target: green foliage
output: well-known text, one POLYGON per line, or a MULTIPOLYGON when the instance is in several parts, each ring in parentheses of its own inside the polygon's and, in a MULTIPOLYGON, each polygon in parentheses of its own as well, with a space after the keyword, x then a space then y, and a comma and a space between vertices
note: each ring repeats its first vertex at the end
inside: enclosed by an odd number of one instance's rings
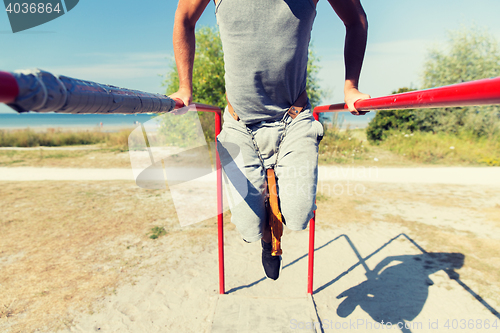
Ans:
POLYGON ((485 157, 487 158, 482 158, 477 161, 480 163, 485 164, 489 166, 500 166, 500 158, 485 157))
POLYGON ((150 233, 149 236, 150 239, 156 239, 162 236, 167 234, 167 232, 164 227, 156 226, 152 228, 150 233))
MULTIPOLYGON (((222 45, 219 34, 216 28, 202 27, 196 31, 196 49, 195 60, 193 66, 193 95, 196 103, 214 105, 224 110, 226 103, 225 95, 224 66, 222 45)), ((206 138, 209 142, 214 141, 215 137, 214 130, 214 114, 199 112, 200 121, 206 138)), ((166 94, 169 95, 177 91, 179 87, 179 79, 177 69, 175 63, 173 63, 163 84, 166 88, 166 94)))
MULTIPOLYGON (((415 118, 415 110, 411 109, 403 109, 401 110, 385 110, 377 111, 376 115, 370 122, 366 130, 368 140, 373 143, 376 143, 386 138, 388 133, 394 130, 413 131, 417 128, 415 118)), ((414 90, 416 90, 404 87, 392 92, 392 94, 408 92, 414 90)))
POLYGON ((320 58, 316 55, 313 49, 313 45, 311 43, 308 53, 307 78, 306 85, 306 89, 310 103, 313 108, 320 105, 322 98, 328 97, 328 92, 320 88, 318 75, 321 69, 319 65, 320 58))
MULTIPOLYGON (((423 72, 423 88, 428 88, 487 78, 500 76, 500 54, 497 41, 485 31, 474 28, 467 29, 463 28, 461 30, 449 32, 449 39, 446 52, 436 49, 431 50, 423 72)), ((422 109, 415 113, 416 120, 419 124, 419 130, 437 132, 443 131, 450 133, 470 132, 479 137, 492 136, 500 131, 499 119, 500 111, 500 106, 483 106, 481 107, 462 107, 452 108, 422 109)))
POLYGON ((78 132, 65 132, 58 130, 50 129, 45 132, 36 132, 28 128, 23 130, 16 130, 12 131, 0 130, 0 146, 7 147, 26 147, 49 146, 59 146, 78 145, 95 144, 105 140, 105 133, 84 131, 78 132))
POLYGON ((123 130, 116 132, 84 131, 63 131, 59 129, 50 128, 43 132, 39 132, 29 129, 7 131, 9 130, 0 130, 0 147, 37 147, 42 146, 49 147, 64 146, 81 145, 104 144, 110 147, 114 147, 122 150, 126 150, 128 145, 128 136, 132 130, 123 130))
POLYGON ((123 129, 118 132, 108 133, 107 133, 105 141, 106 146, 111 147, 112 147, 121 151, 128 151, 128 140, 131 133, 133 129, 123 129))
MULTIPOLYGON (((379 111, 367 128, 367 137, 372 142, 378 142, 385 139, 390 130, 411 132, 418 131, 437 133, 444 132, 459 136, 463 134, 491 138, 496 137, 500 132, 500 106, 478 106, 476 107, 466 107, 379 111)), ((431 50, 423 70, 423 88, 437 87, 486 78, 500 76, 500 54, 497 43, 489 34, 476 28, 458 30, 449 33, 449 39, 445 50, 437 49, 431 50)), ((398 92, 408 91, 408 88, 400 88, 398 92)))
MULTIPOLYGON (((318 75, 321 69, 319 65, 320 58, 316 54, 314 51, 312 42, 309 49, 308 57, 307 74, 306 89, 307 93, 312 109, 320 104, 322 99, 329 97, 331 91, 324 90, 320 88, 318 75)), ((319 121, 323 124, 327 121, 332 121, 332 115, 327 113, 319 113, 319 121)))
MULTIPOLYGON (((195 102, 217 106, 223 110, 227 103, 225 96, 224 64, 223 57, 222 43, 217 29, 209 27, 201 27, 195 32, 196 40, 196 49, 195 60, 193 66, 193 98, 195 102)), ((319 60, 311 48, 309 51, 308 66, 307 91, 311 104, 314 106, 318 105, 326 93, 319 88, 318 75, 320 68, 318 64, 319 60)), ((215 139, 214 130, 214 117, 212 113, 205 113, 199 112, 200 120, 207 141, 212 141, 215 139)), ((177 91, 179 86, 179 80, 176 66, 173 63, 163 83, 166 88, 166 94, 169 95, 177 91)))
POLYGON ((340 163, 338 164, 352 163, 356 161, 365 159, 365 154, 368 150, 363 143, 363 141, 357 138, 352 131, 348 129, 342 132, 336 125, 331 127, 325 127, 324 136, 319 147, 319 162, 324 163, 340 163))
POLYGON ((200 141, 199 137, 203 135, 202 133, 197 133, 199 128, 197 122, 196 113, 189 112, 183 115, 169 115, 171 114, 163 115, 164 119, 161 120, 160 125, 159 134, 157 138, 158 142, 155 146, 158 146, 158 144, 170 146, 185 147, 189 147, 196 146, 200 141))
POLYGON ((329 196, 324 194, 320 192, 317 192, 316 197, 316 201, 318 202, 322 202, 327 201, 331 198, 329 196))
MULTIPOLYGON (((193 69, 193 95, 198 103, 208 104, 224 108, 226 102, 225 95, 224 66, 222 44, 217 29, 208 27, 202 27, 196 31, 196 51, 193 69)), ((175 63, 173 63, 169 71, 163 84, 166 88, 166 94, 169 95, 177 91, 179 87, 179 79, 175 63)))
POLYGON ((423 81, 423 88, 428 88, 486 78, 500 76, 500 56, 497 41, 485 31, 484 32, 474 27, 469 29, 463 28, 460 30, 448 32, 449 38, 446 53, 437 49, 432 49, 429 54, 428 59, 424 66, 423 81))
POLYGON ((393 131, 387 133, 386 139, 380 143, 380 147, 388 150, 415 162, 436 164, 475 165, 480 164, 494 166, 500 161, 500 136, 489 138, 484 137, 480 138, 476 137, 473 133, 465 133, 457 134, 441 132, 436 133, 419 131, 412 133, 401 131, 393 131))
POLYGON ((36 132, 28 128, 24 130, 16 130, 12 131, 0 130, 0 146, 5 147, 27 147, 50 146, 59 146, 78 145, 93 144, 101 142, 105 140, 105 133, 85 132, 63 132, 58 130, 50 129, 45 132, 36 132))

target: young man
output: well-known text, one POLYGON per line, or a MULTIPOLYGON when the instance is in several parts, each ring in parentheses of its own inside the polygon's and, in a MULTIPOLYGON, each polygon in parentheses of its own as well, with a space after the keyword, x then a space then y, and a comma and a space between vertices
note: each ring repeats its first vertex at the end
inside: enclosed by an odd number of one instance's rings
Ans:
MULTIPOLYGON (((281 265, 281 256, 271 254, 271 233, 267 219, 266 200, 267 194, 266 170, 272 169, 276 177, 279 205, 284 223, 292 230, 302 230, 306 228, 315 208, 318 145, 323 135, 322 126, 314 120, 306 92, 307 58, 311 31, 316 12, 316 0, 216 0, 216 14, 224 52, 226 92, 228 103, 224 117, 224 127, 218 138, 218 149, 225 172, 230 184, 230 195, 242 197, 243 201, 231 208, 232 220, 246 242, 262 240, 262 261, 266 275, 274 280, 278 278, 281 265), (243 157, 243 163, 235 163, 237 154, 243 157)), ((328 0, 334 10, 346 26, 345 51, 345 101, 353 114, 359 114, 354 107, 354 101, 370 97, 358 91, 358 81, 365 51, 367 35, 367 19, 359 0, 328 0)), ((179 90, 169 97, 180 99, 186 106, 192 102, 192 74, 195 50, 195 24, 211 0, 179 0, 175 17, 173 43, 180 84, 179 90)))

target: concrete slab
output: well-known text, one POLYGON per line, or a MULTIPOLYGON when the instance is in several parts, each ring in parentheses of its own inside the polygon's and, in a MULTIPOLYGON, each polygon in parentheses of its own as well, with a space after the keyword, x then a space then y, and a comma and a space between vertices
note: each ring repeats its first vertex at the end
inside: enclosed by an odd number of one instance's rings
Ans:
POLYGON ((379 228, 371 226, 350 235, 342 235, 332 241, 325 240, 322 235, 318 235, 317 242, 326 246, 316 251, 315 264, 318 270, 322 267, 332 268, 328 275, 317 274, 313 296, 321 323, 316 330, 366 333, 384 330, 408 333, 428 333, 449 331, 458 332, 488 332, 500 328, 500 317, 494 308, 496 304, 484 301, 460 279, 460 275, 456 271, 464 265, 465 256, 460 253, 438 252, 429 253, 404 233, 398 235, 392 232, 389 224, 380 223, 379 228), (331 255, 341 253, 342 256, 331 255))
POLYGON ((316 313, 313 302, 310 296, 299 298, 276 298, 254 297, 231 295, 220 295, 216 307, 211 332, 214 333, 252 333, 256 332, 263 333, 293 332, 297 331, 320 332, 319 325, 319 320, 316 313))

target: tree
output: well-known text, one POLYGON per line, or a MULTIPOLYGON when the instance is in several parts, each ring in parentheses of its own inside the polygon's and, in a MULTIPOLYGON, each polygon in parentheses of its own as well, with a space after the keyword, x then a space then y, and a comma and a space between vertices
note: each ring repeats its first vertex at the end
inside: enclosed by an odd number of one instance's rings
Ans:
MULTIPOLYGON (((399 130, 412 132, 416 129, 415 112, 417 110, 411 109, 404 109, 400 110, 382 110, 377 112, 374 118, 370 121, 366 131, 368 140, 375 143, 385 139, 391 130, 399 130)), ((392 92, 392 94, 408 92, 416 90, 404 87, 392 92)))
MULTIPOLYGON (((484 31, 474 28, 449 32, 449 39, 444 51, 436 48, 431 50, 425 63, 422 76, 423 80, 423 89, 442 86, 479 79, 500 76, 500 54, 497 43, 494 39, 484 31)), ((389 129, 400 130, 434 132, 445 132, 455 134, 467 133, 479 137, 485 136, 490 137, 500 133, 500 106, 482 106, 480 107, 465 107, 421 109, 386 111, 379 111, 369 125, 367 129, 367 135, 370 140, 375 142, 384 139, 389 129)), ((401 88, 397 92, 410 91, 406 88, 401 88)))
MULTIPOLYGON (((226 103, 225 95, 224 66, 222 44, 218 32, 215 28, 203 27, 196 31, 196 49, 195 60, 193 66, 193 94, 194 98, 197 103, 207 104, 217 106, 224 110, 226 103)), ((200 121, 207 141, 213 142, 215 138, 214 127, 214 122, 212 113, 199 112, 200 121)), ((167 74, 163 84, 166 88, 166 94, 169 95, 177 91, 179 86, 179 79, 177 69, 174 62, 167 74)))
MULTIPOLYGON (((193 67, 193 98, 195 102, 200 103, 218 106, 223 110, 227 103, 225 96, 224 66, 222 44, 217 28, 203 27, 196 31, 196 50, 195 59, 193 67)), ((324 93, 319 87, 317 75, 320 69, 318 64, 319 60, 310 47, 309 53, 308 64, 307 92, 311 103, 313 107, 319 104, 324 93)), ((179 82, 177 69, 174 63, 167 74, 163 84, 166 88, 166 95, 174 93, 178 90, 179 82)), ((206 136, 207 140, 211 141, 215 138, 213 126, 213 115, 199 112, 200 121, 206 136)))
MULTIPOLYGON (((459 30, 449 32, 449 38, 446 51, 432 49, 424 66, 423 77, 423 88, 428 88, 493 77, 500 76, 500 54, 497 41, 485 31, 474 27, 469 29, 463 28, 459 30)), ((470 107, 427 109, 415 111, 415 119, 420 130, 433 132, 442 131, 452 133, 468 132, 478 136, 486 136, 491 135, 498 131, 498 119, 500 108, 496 106, 485 106, 483 107, 470 107)))
POLYGON ((311 43, 308 53, 307 78, 306 84, 306 88, 309 100, 313 108, 321 103, 322 98, 326 97, 327 93, 326 91, 320 88, 319 83, 318 75, 321 69, 319 65, 320 58, 316 55, 313 49, 313 45, 311 43))

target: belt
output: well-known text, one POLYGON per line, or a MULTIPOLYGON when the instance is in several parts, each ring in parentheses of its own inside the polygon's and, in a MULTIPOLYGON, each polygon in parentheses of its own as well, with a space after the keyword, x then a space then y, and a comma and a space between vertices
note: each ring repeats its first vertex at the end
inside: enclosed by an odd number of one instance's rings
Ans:
POLYGON ((283 218, 280 210, 278 197, 276 185, 276 179, 274 169, 271 168, 266 170, 267 175, 268 189, 269 198, 268 207, 268 222, 271 230, 272 242, 272 256, 278 256, 282 255, 281 242, 281 238, 283 234, 283 218))
MULTIPOLYGON (((303 111, 307 104, 308 99, 307 92, 304 90, 293 104, 287 111, 288 115, 293 119, 299 114, 303 111)), ((226 99, 228 103, 228 110, 231 116, 237 121, 239 121, 239 117, 232 106, 228 100, 226 94, 226 99)))

